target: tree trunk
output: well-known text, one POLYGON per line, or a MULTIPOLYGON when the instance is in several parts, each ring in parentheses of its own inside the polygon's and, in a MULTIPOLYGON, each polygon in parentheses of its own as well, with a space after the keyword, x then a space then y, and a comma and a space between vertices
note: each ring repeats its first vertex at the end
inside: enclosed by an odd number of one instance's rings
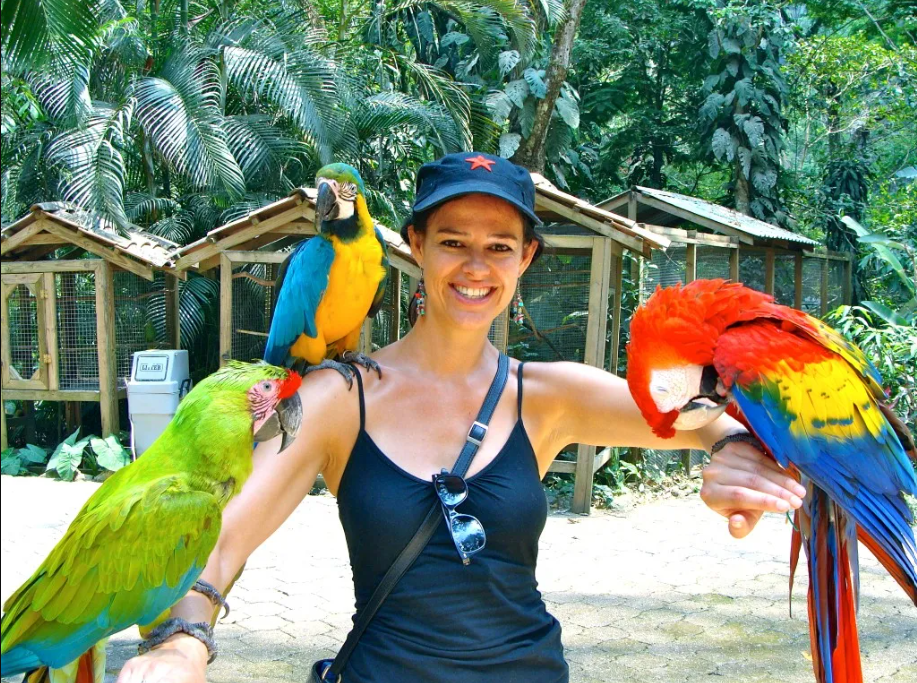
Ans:
POLYGON ((572 49, 586 0, 567 0, 567 19, 556 27, 549 65, 546 74, 546 96, 537 102, 532 130, 528 138, 524 139, 513 157, 514 162, 534 172, 543 173, 545 164, 545 155, 544 148, 554 108, 561 86, 565 82, 570 63, 572 49))

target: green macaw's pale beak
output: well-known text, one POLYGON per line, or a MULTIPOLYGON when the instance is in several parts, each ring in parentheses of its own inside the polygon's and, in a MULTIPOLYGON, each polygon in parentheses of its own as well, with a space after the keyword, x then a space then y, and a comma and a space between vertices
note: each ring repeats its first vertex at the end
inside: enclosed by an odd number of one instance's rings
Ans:
POLYGON ((254 435, 254 440, 258 443, 268 441, 282 434, 281 446, 278 452, 283 452, 295 439, 302 424, 302 404, 298 393, 294 393, 291 397, 280 401, 274 411, 262 425, 254 435))
POLYGON ((332 220, 336 217, 337 205, 337 197, 333 189, 329 183, 325 181, 320 181, 317 192, 315 213, 317 226, 320 227, 322 222, 328 220, 332 220))

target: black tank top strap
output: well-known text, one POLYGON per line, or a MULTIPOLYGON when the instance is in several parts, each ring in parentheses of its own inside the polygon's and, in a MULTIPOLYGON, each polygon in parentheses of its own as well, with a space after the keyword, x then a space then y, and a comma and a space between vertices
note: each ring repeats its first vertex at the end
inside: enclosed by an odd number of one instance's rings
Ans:
POLYGON ((520 362, 517 369, 517 378, 518 382, 517 389, 517 411, 518 419, 521 420, 522 418, 523 379, 523 370, 524 362, 520 362))
POLYGON ((365 429, 365 407, 364 390, 362 376, 359 368, 353 368, 358 388, 360 419, 360 430, 362 433, 365 429))

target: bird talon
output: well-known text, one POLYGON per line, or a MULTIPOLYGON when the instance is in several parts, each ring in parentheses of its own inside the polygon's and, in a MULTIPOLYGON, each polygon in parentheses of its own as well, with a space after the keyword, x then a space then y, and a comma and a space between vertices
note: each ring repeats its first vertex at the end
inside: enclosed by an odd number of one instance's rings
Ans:
POLYGON ((308 366, 304 371, 303 376, 312 372, 323 369, 333 369, 342 375, 348 383, 348 390, 353 389, 353 374, 357 371, 345 363, 327 359, 316 365, 308 366))
POLYGON ((379 378, 382 379, 382 370, 380 365, 375 361, 365 354, 347 351, 342 354, 342 360, 346 363, 351 363, 359 365, 369 370, 377 372, 379 378))

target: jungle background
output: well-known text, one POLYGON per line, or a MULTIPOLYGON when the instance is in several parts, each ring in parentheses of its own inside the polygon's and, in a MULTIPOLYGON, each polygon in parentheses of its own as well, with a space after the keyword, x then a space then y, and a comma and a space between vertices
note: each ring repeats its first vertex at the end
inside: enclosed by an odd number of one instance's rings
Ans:
MULTIPOLYGON (((0 218, 8 225, 37 202, 70 202, 92 219, 117 228, 140 228, 183 245, 303 185, 311 187, 316 169, 333 160, 354 164, 366 182, 374 218, 395 227, 408 212, 417 168, 444 153, 470 148, 500 154, 546 175, 556 185, 589 201, 598 202, 634 185, 667 189, 716 202, 819 240, 830 249, 855 253, 854 305, 830 312, 828 320, 865 349, 887 380, 890 400, 913 429, 917 415, 917 330, 917 6, 910 0, 854 0, 795 2, 709 0, 448 0, 444 2, 331 0, 204 1, 188 0, 2 0, 2 143, 0 147, 0 218)), ((30 447, 19 433, 2 461, 4 473, 111 469, 125 460, 112 440, 62 439, 60 405, 37 405, 39 427, 30 447)), ((201 376, 216 367, 218 299, 217 281, 192 275, 181 286, 181 338, 201 376)), ((597 478, 600 499, 628 480, 648 477, 640 466, 616 459, 597 478)), ((164 313, 152 306, 146 322, 154 339, 164 313)))

